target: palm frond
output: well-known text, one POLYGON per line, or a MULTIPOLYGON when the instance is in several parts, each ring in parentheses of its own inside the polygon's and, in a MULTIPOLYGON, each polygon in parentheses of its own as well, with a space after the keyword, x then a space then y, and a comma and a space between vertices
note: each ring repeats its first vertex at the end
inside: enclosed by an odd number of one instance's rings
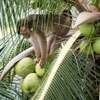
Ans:
MULTIPOLYGON (((0 70, 1 72, 4 67, 9 61, 10 60, 16 55, 21 52, 25 49, 29 47, 30 45, 31 44, 27 43, 27 41, 22 38, 19 38, 19 36, 14 34, 13 36, 10 34, 6 36, 0 40, 0 49, 1 47, 0 56, 0 70)), ((21 100, 21 98, 26 98, 26 96, 22 94, 21 90, 20 89, 20 79, 19 81, 16 77, 14 80, 14 77, 13 79, 14 73, 13 69, 5 78, 3 81, 0 81, 0 99, 6 100, 4 99, 13 100, 16 98, 17 100, 21 100)))
POLYGON ((93 81, 100 80, 100 76, 98 72, 92 68, 96 67, 99 68, 99 72, 100 71, 100 68, 92 63, 92 61, 88 59, 84 59, 84 55, 78 55, 78 57, 76 52, 70 51, 66 56, 56 72, 56 73, 51 82, 49 86, 46 91, 45 89, 47 85, 48 81, 50 81, 49 76, 50 78, 50 70, 51 72, 54 66, 52 64, 51 68, 47 71, 49 71, 47 76, 44 79, 43 83, 36 93, 32 99, 33 100, 68 100, 66 99, 71 100, 95 100, 96 96, 97 96, 96 91, 96 86, 97 86, 95 82, 93 81), (95 76, 94 77, 93 72, 95 72, 95 76), (45 94, 42 93, 46 92, 45 93, 45 94))
POLYGON ((30 46, 30 45, 27 41, 22 38, 19 38, 19 36, 14 34, 13 36, 10 34, 0 40, 0 45, 1 49, 0 54, 0 70, 2 70, 7 63, 15 56, 30 46))
POLYGON ((15 77, 14 76, 13 81, 9 81, 6 77, 6 80, 4 81, 0 81, 0 99, 3 100, 15 100, 13 99, 20 100, 26 100, 27 96, 23 95, 23 94, 20 88, 20 77, 19 79, 15 77))
POLYGON ((56 1, 50 0, 32 0, 31 4, 33 9, 35 8, 36 10, 36 7, 42 10, 47 10, 47 12, 52 13, 60 13, 66 9, 68 9, 73 5, 69 4, 69 0, 68 1, 66 4, 64 0, 54 0, 56 1))

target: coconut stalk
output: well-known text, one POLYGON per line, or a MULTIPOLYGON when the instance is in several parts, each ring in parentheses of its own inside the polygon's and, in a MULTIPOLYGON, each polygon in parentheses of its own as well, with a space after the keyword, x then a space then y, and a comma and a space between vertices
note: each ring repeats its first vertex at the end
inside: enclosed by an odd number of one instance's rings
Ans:
POLYGON ((91 23, 96 21, 100 19, 100 12, 88 12, 84 11, 86 12, 81 12, 78 16, 76 20, 75 25, 74 24, 73 28, 76 28, 80 25, 84 23, 91 23))

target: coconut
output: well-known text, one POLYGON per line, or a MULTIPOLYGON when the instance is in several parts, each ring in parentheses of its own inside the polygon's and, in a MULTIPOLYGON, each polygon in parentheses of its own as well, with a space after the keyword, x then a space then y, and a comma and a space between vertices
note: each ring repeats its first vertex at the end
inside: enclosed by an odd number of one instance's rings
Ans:
POLYGON ((34 93, 35 93, 41 82, 41 81, 36 74, 37 73, 31 73, 27 75, 23 81, 21 85, 22 91, 27 94, 29 95, 30 93, 30 95, 34 93))
POLYGON ((24 58, 18 62, 15 66, 15 71, 17 75, 24 77, 30 73, 34 72, 35 68, 35 64, 33 64, 33 60, 31 59, 32 58, 26 57, 24 58))
POLYGON ((35 71, 36 73, 39 77, 43 77, 43 76, 45 73, 45 68, 42 68, 38 63, 35 67, 35 71))
POLYGON ((88 24, 83 24, 79 26, 79 29, 82 35, 88 37, 89 36, 93 36, 96 32, 96 30, 94 24, 90 23, 86 23, 88 24))
POLYGON ((81 52, 88 55, 92 55, 93 53, 93 48, 91 44, 91 43, 88 42, 90 41, 85 40, 81 42, 80 47, 80 52, 81 52))
POLYGON ((93 44, 93 49, 96 54, 100 54, 100 36, 99 38, 97 37, 93 44))

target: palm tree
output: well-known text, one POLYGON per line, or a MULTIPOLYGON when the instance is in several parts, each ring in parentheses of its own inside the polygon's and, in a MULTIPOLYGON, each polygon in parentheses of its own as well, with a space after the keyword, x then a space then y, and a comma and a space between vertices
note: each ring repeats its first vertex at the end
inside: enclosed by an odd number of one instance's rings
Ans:
MULTIPOLYGON (((98 97, 99 80, 100 78, 99 69, 100 71, 99 65, 96 64, 94 59, 79 52, 78 48, 78 44, 82 41, 83 41, 83 38, 79 38, 81 32, 77 31, 73 31, 72 30, 73 34, 70 38, 65 39, 63 42, 60 42, 61 46, 55 50, 48 60, 47 58, 47 63, 45 64, 47 71, 44 77, 43 76, 43 81, 41 85, 36 92, 36 93, 31 96, 27 95, 23 93, 20 87, 20 81, 23 79, 18 78, 15 74, 13 69, 10 71, 2 81, 0 81, 0 99, 3 100, 30 100, 28 99, 37 100, 96 100, 98 97)), ((0 3, 1 4, 0 9, 0 24, 1 32, 3 37, 0 41, 0 71, 2 72, 6 64, 15 56, 25 50, 25 49, 30 47, 30 45, 23 37, 19 37, 17 33, 16 26, 18 20, 22 18, 24 18, 30 14, 39 11, 43 10, 42 11, 49 14, 60 14, 65 10, 70 11, 72 12, 70 16, 72 16, 73 19, 78 16, 76 15, 87 9, 85 7, 81 5, 80 0, 21 0, 1 0, 0 3)), ((97 17, 93 17, 94 20, 97 17)))

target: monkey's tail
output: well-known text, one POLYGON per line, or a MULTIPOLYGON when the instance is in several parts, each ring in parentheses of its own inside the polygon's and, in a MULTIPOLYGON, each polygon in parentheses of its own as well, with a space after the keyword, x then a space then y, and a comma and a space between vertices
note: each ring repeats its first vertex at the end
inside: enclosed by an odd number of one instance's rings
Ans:
POLYGON ((9 62, 4 68, 4 69, 0 76, 0 80, 2 80, 4 77, 9 71, 12 67, 15 67, 13 65, 20 60, 25 57, 29 55, 34 51, 34 47, 33 46, 25 50, 16 56, 10 61, 9 62))

